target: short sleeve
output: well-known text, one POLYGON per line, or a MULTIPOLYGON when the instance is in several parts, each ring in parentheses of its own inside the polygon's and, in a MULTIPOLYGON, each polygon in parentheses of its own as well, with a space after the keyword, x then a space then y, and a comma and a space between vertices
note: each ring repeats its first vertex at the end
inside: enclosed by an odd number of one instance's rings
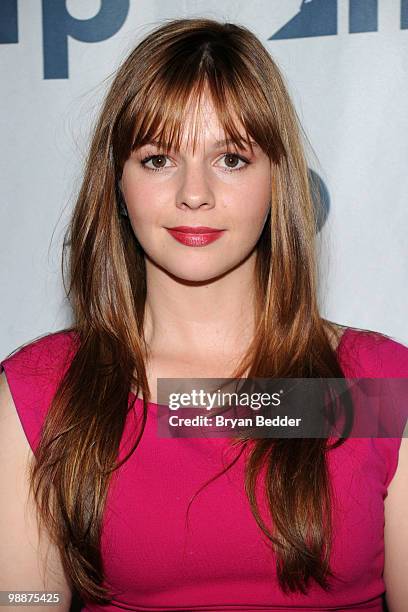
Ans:
MULTIPOLYGON (((345 374, 351 378, 356 377, 398 379, 390 381, 389 387, 392 392, 392 401, 401 402, 401 415, 406 415, 408 411, 408 347, 395 339, 382 333, 352 329, 342 357, 346 366, 345 374)), ((397 437, 391 437, 371 438, 372 446, 380 457, 383 468, 382 473, 382 480, 386 490, 397 470, 399 453, 402 437, 397 437)))
POLYGON ((30 446, 34 454, 38 446, 42 428, 47 412, 60 382, 75 351, 77 338, 75 332, 63 330, 43 336, 34 340, 14 351, 0 362, 0 373, 4 370, 17 413, 30 446))
MULTIPOLYGON (((394 397, 394 401, 403 402, 404 415, 407 413, 408 397, 407 389, 408 387, 408 347, 392 338, 388 337, 382 337, 378 344, 377 352, 378 364, 378 368, 383 378, 396 379, 405 379, 400 382, 398 381, 392 381, 392 392, 394 397), (400 383, 400 391, 397 389, 400 383)), ((387 489, 395 474, 398 464, 398 459, 402 438, 385 438, 376 440, 377 445, 381 444, 383 454, 385 458, 387 466, 387 472, 385 480, 385 486, 387 489)))

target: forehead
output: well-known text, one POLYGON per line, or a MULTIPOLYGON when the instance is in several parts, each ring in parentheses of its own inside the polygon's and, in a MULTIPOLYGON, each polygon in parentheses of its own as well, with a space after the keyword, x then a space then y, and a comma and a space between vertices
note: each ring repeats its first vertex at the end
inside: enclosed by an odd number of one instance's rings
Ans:
MULTIPOLYGON (((236 137, 235 139, 228 136, 219 118, 217 110, 214 105, 211 96, 207 93, 203 93, 199 98, 192 94, 183 114, 183 120, 179 135, 179 139, 180 148, 188 149, 203 148, 217 148, 236 144, 236 137)), ((233 113, 233 120, 236 130, 243 145, 249 144, 256 145, 255 141, 247 135, 244 127, 236 115, 233 113)), ((149 138, 146 143, 169 149, 175 145, 159 136, 149 138)), ((159 131, 159 134, 164 132, 166 127, 162 125, 159 131)))
MULTIPOLYGON (((190 108, 186 114, 185 128, 187 133, 187 137, 183 134, 184 140, 189 141, 188 136, 193 133, 194 125, 196 128, 197 145, 204 147, 211 146, 218 147, 226 145, 233 145, 236 141, 232 138, 228 137, 220 120, 217 112, 209 96, 206 96, 198 109, 190 108)), ((255 145, 255 141, 249 138, 244 127, 236 115, 233 118, 234 124, 239 135, 243 142, 247 139, 255 145)))
POLYGON ((209 94, 204 94, 198 99, 192 96, 185 110, 183 124, 183 135, 184 139, 189 135, 196 131, 198 138, 205 140, 209 138, 213 140, 220 140, 226 136, 222 125, 219 119, 217 111, 209 94))

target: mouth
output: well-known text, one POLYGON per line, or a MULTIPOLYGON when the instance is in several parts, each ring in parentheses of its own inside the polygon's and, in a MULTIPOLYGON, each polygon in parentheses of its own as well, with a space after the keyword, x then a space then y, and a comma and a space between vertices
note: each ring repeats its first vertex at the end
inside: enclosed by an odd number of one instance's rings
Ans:
POLYGON ((216 232, 225 231, 223 229, 207 227, 205 226, 177 226, 172 228, 165 228, 172 231, 175 231, 188 234, 207 234, 216 232))
POLYGON ((213 242, 221 237, 226 230, 199 226, 201 227, 195 227, 179 226, 172 228, 166 228, 170 235, 180 243, 192 247, 203 247, 213 242))

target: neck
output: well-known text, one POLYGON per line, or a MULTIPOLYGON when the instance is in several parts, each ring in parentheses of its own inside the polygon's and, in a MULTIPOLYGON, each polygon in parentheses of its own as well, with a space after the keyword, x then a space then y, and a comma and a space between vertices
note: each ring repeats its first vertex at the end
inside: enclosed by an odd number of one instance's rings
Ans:
POLYGON ((234 269, 223 275, 205 282, 187 281, 175 277, 146 260, 147 288, 144 334, 149 348, 154 354, 193 355, 197 359, 207 359, 213 355, 239 355, 246 350, 253 336, 255 324, 254 277, 255 251, 250 257, 234 269))

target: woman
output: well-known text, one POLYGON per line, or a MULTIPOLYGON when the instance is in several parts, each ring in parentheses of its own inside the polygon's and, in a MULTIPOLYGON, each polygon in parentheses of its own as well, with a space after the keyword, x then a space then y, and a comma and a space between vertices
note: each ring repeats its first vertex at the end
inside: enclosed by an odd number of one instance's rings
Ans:
POLYGON ((33 341, 2 362, 1 411, 4 424, 0 441, 2 465, 1 486, 7 493, 2 512, 2 589, 59 591, 65 596, 58 608, 68 610, 71 594, 79 594, 85 610, 294 610, 381 610, 385 588, 391 612, 402 612, 408 599, 403 569, 408 567, 407 481, 408 451, 405 439, 343 438, 330 450, 325 439, 259 439, 231 445, 231 439, 159 439, 156 432, 158 406, 155 391, 158 378, 306 377, 311 378, 408 376, 408 348, 382 334, 339 326, 319 316, 314 243, 316 220, 297 118, 278 68, 257 38, 247 28, 206 19, 181 19, 162 24, 140 42, 118 70, 95 127, 84 176, 65 246, 69 248, 69 291, 75 319, 72 327, 33 341), (23 518, 23 498, 29 500, 28 525, 23 518), (31 470, 27 481, 23 477, 28 462, 31 470))

